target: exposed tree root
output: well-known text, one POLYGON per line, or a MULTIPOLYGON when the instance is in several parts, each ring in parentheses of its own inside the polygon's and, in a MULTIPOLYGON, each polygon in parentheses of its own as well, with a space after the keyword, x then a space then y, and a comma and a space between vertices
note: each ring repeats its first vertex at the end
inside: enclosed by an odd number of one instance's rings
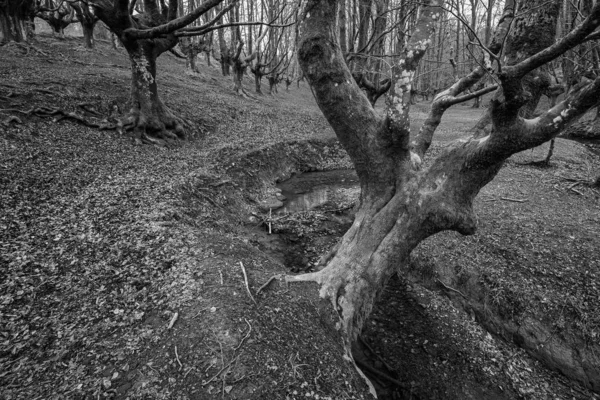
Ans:
POLYGON ((22 122, 18 117, 14 116, 9 116, 6 120, 2 121, 0 121, 0 126, 3 126, 7 128, 9 127, 11 123, 20 124, 22 124, 22 122))
MULTIPOLYGON (((70 119, 88 127, 104 130, 115 130, 121 134, 132 131, 134 139, 139 139, 143 143, 163 146, 167 145, 167 141, 175 141, 185 138, 186 134, 185 125, 190 125, 190 123, 174 116, 167 108, 163 106, 161 112, 157 112, 158 115, 147 116, 141 113, 139 109, 134 109, 124 118, 115 123, 106 118, 99 120, 95 118, 88 118, 74 112, 68 112, 57 107, 40 106, 25 110, 14 108, 0 109, 0 113, 19 113, 28 116, 35 116, 43 118, 54 117, 54 122, 58 122, 63 119, 70 119)), ((0 125, 7 127, 12 123, 23 123, 16 115, 10 115, 6 120, 0 121, 0 125)), ((101 117, 101 114, 94 110, 90 104, 83 103, 78 105, 83 110, 97 117, 101 117)))
POLYGON ((68 112, 56 107, 40 106, 42 107, 33 107, 30 109, 25 111, 17 109, 0 109, 0 112, 4 112, 6 113, 11 112, 20 113, 29 116, 33 115, 44 118, 45 117, 50 117, 57 116, 54 121, 57 122, 66 118, 71 119, 86 126, 103 130, 116 129, 116 125, 109 122, 106 119, 98 122, 88 120, 82 116, 72 112, 68 112))
POLYGON ((22 51, 23 51, 23 55, 25 56, 29 55, 30 51, 33 50, 38 53, 44 56, 49 57, 49 55, 43 51, 39 49, 33 45, 29 43, 11 42, 10 42, 2 47, 5 47, 3 48, 13 47, 17 48, 22 51))
POLYGON ((130 131, 135 139, 139 139, 144 143, 162 146, 166 145, 168 141, 175 141, 186 138, 186 131, 185 126, 190 124, 183 120, 175 116, 165 107, 161 105, 151 116, 149 112, 142 112, 139 108, 133 107, 127 116, 118 122, 116 128, 121 135, 130 131))

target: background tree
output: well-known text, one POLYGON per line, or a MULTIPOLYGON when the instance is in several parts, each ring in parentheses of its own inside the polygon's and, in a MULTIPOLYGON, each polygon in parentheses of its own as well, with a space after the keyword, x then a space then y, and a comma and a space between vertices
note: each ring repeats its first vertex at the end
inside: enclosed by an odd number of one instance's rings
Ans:
POLYGON ((150 141, 155 141, 152 136, 163 139, 168 138, 185 137, 183 122, 168 109, 159 98, 156 80, 156 59, 162 53, 173 48, 179 42, 175 32, 183 28, 224 0, 206 0, 191 12, 177 18, 179 4, 178 0, 163 1, 143 0, 143 9, 141 13, 134 13, 135 1, 125 0, 92 0, 91 3, 95 13, 120 40, 127 52, 130 59, 132 72, 131 109, 124 123, 124 129, 133 129, 135 135, 150 141))
POLYGON ((322 299, 330 302, 339 317, 339 325, 348 357, 352 357, 351 348, 372 308, 374 300, 392 275, 407 270, 411 252, 422 240, 443 230, 453 230, 465 235, 476 232, 476 217, 472 208, 473 200, 480 190, 495 177, 506 159, 515 153, 538 146, 559 134, 561 130, 600 102, 600 79, 579 86, 554 107, 534 119, 527 119, 524 114, 535 95, 526 90, 528 77, 538 69, 584 41, 600 24, 600 4, 596 3, 587 18, 555 44, 553 35, 547 38, 559 1, 536 0, 525 3, 529 11, 516 13, 515 1, 507 0, 494 37, 487 46, 479 67, 436 96, 429 115, 417 133, 411 136, 409 120, 410 90, 419 64, 432 40, 441 15, 442 0, 430 0, 423 2, 411 37, 392 69, 392 85, 387 95, 384 113, 377 113, 353 79, 339 46, 338 2, 333 0, 309 0, 305 8, 298 57, 319 106, 355 165, 361 188, 360 202, 354 223, 331 253, 323 258, 318 272, 286 278, 286 282, 315 282, 322 299), (426 164, 422 163, 444 112, 450 106, 473 98, 492 89, 461 95, 495 67, 494 75, 501 86, 490 107, 492 128, 485 136, 456 143, 426 164), (505 42, 506 63, 499 55, 505 42))
POLYGON ((18 42, 27 41, 31 37, 33 28, 31 26, 32 22, 31 17, 34 11, 34 0, 23 0, 19 1, 7 0, 0 0, 0 45, 12 41, 18 42))
POLYGON ((64 37, 64 29, 75 21, 75 13, 71 4, 65 1, 45 0, 41 1, 38 1, 36 5, 36 16, 41 19, 47 22, 50 27, 51 27, 53 34, 58 34, 64 37))
POLYGON ((94 47, 94 30, 95 26, 98 21, 98 17, 94 14, 92 9, 88 3, 83 1, 77 1, 69 3, 75 12, 77 19, 81 25, 83 34, 84 42, 84 47, 90 49, 94 47))

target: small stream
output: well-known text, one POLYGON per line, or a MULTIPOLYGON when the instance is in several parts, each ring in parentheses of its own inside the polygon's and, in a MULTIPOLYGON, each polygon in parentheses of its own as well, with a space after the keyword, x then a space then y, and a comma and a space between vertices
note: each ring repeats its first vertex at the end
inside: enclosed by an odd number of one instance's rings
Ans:
POLYGON ((358 178, 354 170, 331 170, 333 171, 313 172, 298 174, 289 179, 278 184, 277 186, 285 197, 284 206, 276 211, 280 214, 287 213, 294 213, 311 210, 319 207, 328 206, 332 209, 352 203, 358 198, 360 191, 358 178))

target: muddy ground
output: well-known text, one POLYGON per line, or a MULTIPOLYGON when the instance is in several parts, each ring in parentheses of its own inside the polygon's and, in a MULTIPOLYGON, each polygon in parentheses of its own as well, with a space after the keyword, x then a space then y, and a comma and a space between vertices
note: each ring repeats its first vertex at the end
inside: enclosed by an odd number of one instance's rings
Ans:
MULTIPOLYGON (((100 41, 97 50, 84 50, 80 39, 40 36, 34 47, 8 46, 0 48, 0 119, 19 117, 0 129, 0 396, 7 399, 82 398, 280 399, 315 398, 347 399, 369 397, 364 383, 343 358, 340 344, 321 308, 306 295, 276 282, 263 286, 274 275, 305 271, 348 228, 352 207, 353 190, 314 211, 269 216, 269 208, 281 201, 276 184, 298 172, 347 168, 351 165, 314 103, 306 85, 252 102, 233 95, 229 78, 221 77, 218 68, 202 65, 202 74, 186 75, 184 62, 168 54, 159 59, 158 84, 165 103, 196 126, 190 140, 172 149, 141 145, 128 136, 84 126, 71 119, 46 118, 23 113, 32 107, 51 106, 94 120, 97 114, 110 121, 112 111, 127 110, 129 75, 126 54, 100 41)), ((383 294, 356 350, 357 360, 379 389, 381 398, 422 399, 591 399, 597 397, 579 381, 549 369, 529 354, 543 360, 543 354, 522 349, 531 336, 505 327, 506 320, 521 326, 535 317, 550 327, 551 336, 541 338, 545 343, 554 338, 578 344, 582 354, 592 354, 598 342, 599 226, 599 193, 590 183, 599 173, 598 158, 581 145, 560 142, 549 169, 527 164, 544 157, 544 148, 516 156, 478 198, 479 232, 469 239, 452 234, 439 235, 423 244, 414 257, 414 275, 393 280, 383 294)), ((478 112, 461 106, 447 115, 433 152, 462 135, 478 112)), ((428 105, 420 103, 413 112, 414 125, 423 119, 428 105)))

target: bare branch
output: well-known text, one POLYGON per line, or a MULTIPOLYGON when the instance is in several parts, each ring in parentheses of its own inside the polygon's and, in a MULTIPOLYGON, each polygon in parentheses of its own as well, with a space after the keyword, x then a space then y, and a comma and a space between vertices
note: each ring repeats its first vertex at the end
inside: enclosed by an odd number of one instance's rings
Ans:
POLYGON ((504 68, 504 74, 506 78, 519 78, 524 76, 535 69, 553 60, 567 51, 578 45, 597 29, 600 24, 600 2, 596 2, 589 16, 578 26, 553 45, 513 66, 508 66, 504 68))
POLYGON ((254 26, 261 25, 269 27, 279 28, 283 28, 291 26, 295 24, 295 22, 284 25, 271 24, 264 22, 257 21, 255 22, 236 22, 225 24, 218 25, 210 27, 206 29, 200 29, 200 27, 196 28, 196 27, 186 29, 175 33, 175 36, 179 37, 196 36, 203 35, 212 31, 220 29, 229 27, 242 26, 254 26))
MULTIPOLYGON (((148 39, 155 38, 162 35, 166 35, 186 26, 215 6, 223 2, 225 0, 205 0, 200 6, 188 14, 164 24, 148 29, 142 29, 128 28, 124 33, 133 39, 148 39)), ((128 0, 119 0, 122 1, 128 2, 128 0)))
MULTIPOLYGON (((435 131, 439 125, 444 112, 451 106, 494 90, 498 87, 496 86, 490 86, 481 90, 481 94, 473 94, 457 97, 460 94, 472 86, 485 76, 487 70, 491 69, 491 61, 489 57, 489 53, 485 52, 483 56, 483 64, 477 68, 468 75, 460 79, 449 88, 438 94, 435 98, 428 116, 411 145, 411 149, 421 160, 431 144, 435 131)), ((488 50, 494 55, 500 54, 504 40, 512 23, 514 12, 514 0, 508 0, 505 4, 503 15, 499 22, 488 50)))

